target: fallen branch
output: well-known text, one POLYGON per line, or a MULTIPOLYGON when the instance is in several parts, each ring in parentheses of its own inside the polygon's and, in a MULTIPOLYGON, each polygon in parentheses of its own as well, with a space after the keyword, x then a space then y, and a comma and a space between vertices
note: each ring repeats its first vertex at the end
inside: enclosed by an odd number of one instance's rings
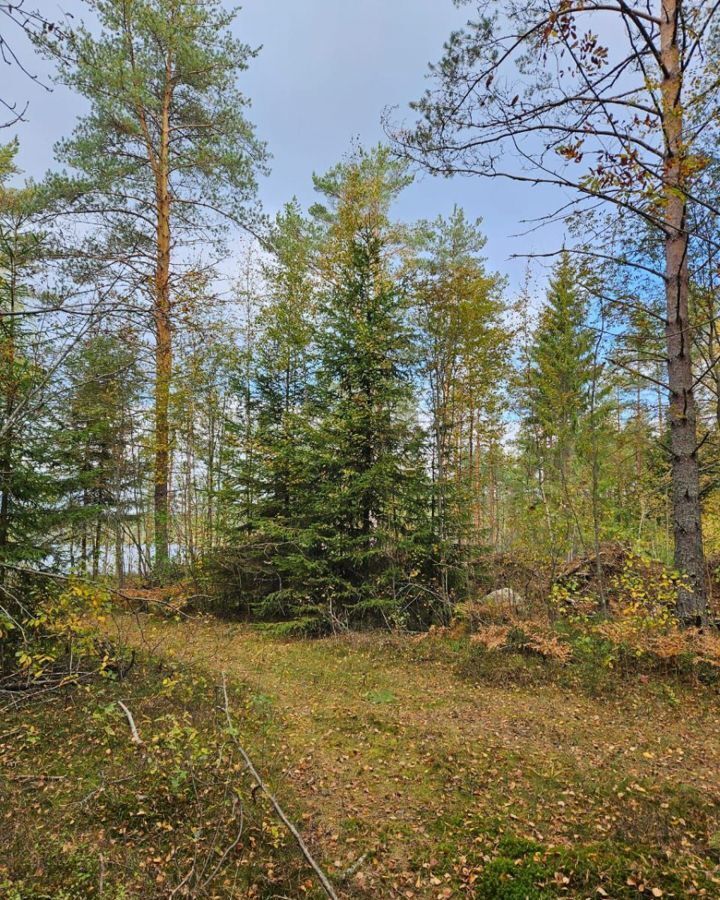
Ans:
POLYGON ((18 685, 11 688, 4 687, 0 689, 0 695, 7 695, 11 698, 9 703, 0 708, 0 714, 11 708, 17 708, 22 702, 34 701, 40 696, 56 692, 70 685, 75 685, 90 677, 91 673, 77 673, 72 677, 64 676, 54 683, 48 681, 38 682, 42 685, 50 685, 36 690, 34 684, 18 685))
POLYGON ((59 781, 66 780, 67 776, 61 775, 53 775, 39 774, 35 775, 13 774, 9 774, 3 777, 10 781, 26 782, 41 781, 59 781))
POLYGON ((368 857, 368 853, 366 852, 361 855, 355 862, 340 873, 340 880, 347 881, 355 875, 368 857))
POLYGON ((132 742, 138 745, 142 745, 142 740, 139 735, 134 719, 130 710, 122 701, 118 701, 118 704, 123 711, 128 721, 131 730, 132 738, 132 742))
POLYGON ((248 770, 255 781, 259 789, 267 796, 280 819, 293 836, 305 858, 316 874, 327 896, 334 900, 340 900, 327 876, 313 857, 299 832, 288 818, 277 800, 269 790, 254 766, 249 756, 237 738, 230 713, 225 672, 222 676, 222 685, 224 709, 230 735, 244 760, 248 770))
POLYGON ((238 817, 236 812, 238 804, 240 806, 238 831, 234 839, 225 849, 219 859, 210 875, 202 882, 197 890, 199 895, 204 891, 216 876, 221 869, 231 852, 236 848, 240 841, 243 833, 244 825, 244 815, 242 806, 235 797, 233 805, 233 816, 238 817))

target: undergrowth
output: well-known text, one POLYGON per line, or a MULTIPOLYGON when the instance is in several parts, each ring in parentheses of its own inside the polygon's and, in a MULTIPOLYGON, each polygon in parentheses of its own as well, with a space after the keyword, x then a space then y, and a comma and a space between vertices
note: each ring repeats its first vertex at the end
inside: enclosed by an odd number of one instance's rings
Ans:
POLYGON ((622 690, 628 680, 637 679, 720 687, 720 631, 709 625, 702 629, 679 627, 674 613, 677 579, 664 567, 630 556, 609 583, 605 609, 598 608, 598 596, 587 596, 580 583, 569 580, 556 584, 547 603, 521 609, 506 603, 481 601, 463 604, 452 628, 434 632, 458 638, 458 663, 463 674, 494 684, 536 684, 554 682, 595 694, 622 690))
MULTIPOLYGON (((95 897, 113 900, 176 896, 316 896, 316 886, 295 846, 269 806, 256 792, 218 708, 217 686, 196 672, 146 660, 125 681, 101 680, 7 712, 0 727, 0 814, 4 849, 0 862, 0 897, 10 900, 76 900, 95 897), (135 721, 142 743, 133 743, 129 723, 118 701, 124 702, 135 721)), ((259 766, 273 767, 261 750, 273 724, 257 710, 252 696, 234 691, 231 699, 259 766)))
POLYGON ((81 578, 57 576, 20 569, 2 573, 2 603, 0 607, 0 699, 15 696, 30 696, 92 679, 98 676, 110 677, 125 672, 133 663, 106 638, 100 638, 99 632, 112 610, 112 594, 103 587, 81 578))
POLYGON ((508 831, 499 837, 485 834, 479 839, 484 851, 476 855, 477 863, 456 867, 454 873, 457 885, 477 900, 550 900, 557 897, 612 897, 618 900, 641 897, 667 897, 680 898, 696 893, 707 893, 712 884, 703 877, 695 878, 689 873, 678 873, 650 848, 621 846, 607 842, 575 847, 548 846, 508 831))

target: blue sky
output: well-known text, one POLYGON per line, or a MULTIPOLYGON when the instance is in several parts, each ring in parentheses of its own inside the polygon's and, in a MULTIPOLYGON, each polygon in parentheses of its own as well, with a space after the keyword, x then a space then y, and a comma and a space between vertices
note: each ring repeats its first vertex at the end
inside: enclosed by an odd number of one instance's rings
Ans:
MULTIPOLYGON (((241 88, 252 100, 251 118, 273 155, 271 175, 261 184, 261 198, 267 212, 272 213, 295 194, 306 205, 313 201, 312 173, 325 171, 343 157, 355 139, 369 145, 384 139, 380 120, 386 107, 396 107, 396 119, 409 119, 408 103, 424 91, 428 63, 439 58, 445 38, 466 18, 468 9, 457 10, 449 0, 247 0, 234 25, 237 36, 251 45, 264 48, 241 81, 241 88)), ((508 259, 512 254, 556 249, 563 241, 558 229, 544 229, 525 238, 513 236, 526 229, 521 220, 547 212, 563 199, 557 193, 504 181, 458 178, 449 180, 420 176, 398 203, 397 214, 404 219, 432 218, 460 204, 471 218, 482 217, 488 241, 487 256, 492 267, 509 275, 515 287, 522 279, 526 263, 508 259)), ((13 129, 22 141, 20 162, 27 175, 39 176, 52 165, 54 142, 70 132, 83 103, 61 87, 49 93, 14 70, 4 71, 5 94, 30 103, 26 121, 13 129)), ((82 16, 81 0, 35 0, 50 17, 66 12, 82 16)), ((29 68, 48 82, 48 72, 27 48, 21 49, 29 68)))

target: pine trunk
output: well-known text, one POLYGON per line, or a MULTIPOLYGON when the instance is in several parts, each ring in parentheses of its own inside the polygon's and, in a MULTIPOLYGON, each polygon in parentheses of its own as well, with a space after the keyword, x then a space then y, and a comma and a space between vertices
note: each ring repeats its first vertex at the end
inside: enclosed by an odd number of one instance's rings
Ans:
POLYGON ((169 163, 169 117, 170 97, 169 82, 164 105, 158 164, 156 175, 157 209, 157 248, 154 319, 156 347, 155 364, 155 412, 154 523, 155 565, 160 568, 169 560, 169 452, 170 448, 169 409, 170 387, 172 364, 172 341, 170 303, 170 255, 171 249, 169 163))
POLYGON ((17 294, 17 278, 15 266, 11 265, 9 276, 9 318, 5 340, 4 354, 6 359, 7 373, 7 392, 5 398, 5 423, 6 431, 2 439, 2 447, 0 454, 0 556, 5 557, 10 538, 10 529, 14 432, 11 422, 15 410, 16 388, 15 358, 16 354, 15 337, 15 302, 17 294))

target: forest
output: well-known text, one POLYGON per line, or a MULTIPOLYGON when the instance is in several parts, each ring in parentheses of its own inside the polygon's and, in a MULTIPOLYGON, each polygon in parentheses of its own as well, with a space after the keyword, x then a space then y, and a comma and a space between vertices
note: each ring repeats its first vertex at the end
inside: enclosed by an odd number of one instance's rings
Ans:
MULTIPOLYGON (((94 898, 475 898, 720 897, 720 38, 720 6, 711 0, 421 0, 396 39, 411 43, 423 5, 448 24, 400 109, 388 97, 372 137, 349 135, 343 155, 292 185, 280 204, 262 202, 274 166, 298 149, 265 141, 260 109, 244 86, 266 50, 243 36, 246 11, 221 0, 75 0, 63 5, 0 0, 0 54, 11 77, 0 89, 0 893, 13 900, 94 898), (54 103, 64 126, 49 167, 27 164, 48 130, 54 103), (502 223, 513 222, 511 251, 496 252, 502 223), (443 193, 468 203, 417 202, 443 193), (442 193, 412 194, 428 182, 442 193)), ((318 59, 297 40, 284 77, 308 81, 318 59)), ((325 42, 326 0, 302 4, 325 42)), ((378 5, 366 0, 351 14, 378 28, 378 5)), ((291 29, 287 0, 273 0, 276 15, 291 29)))

